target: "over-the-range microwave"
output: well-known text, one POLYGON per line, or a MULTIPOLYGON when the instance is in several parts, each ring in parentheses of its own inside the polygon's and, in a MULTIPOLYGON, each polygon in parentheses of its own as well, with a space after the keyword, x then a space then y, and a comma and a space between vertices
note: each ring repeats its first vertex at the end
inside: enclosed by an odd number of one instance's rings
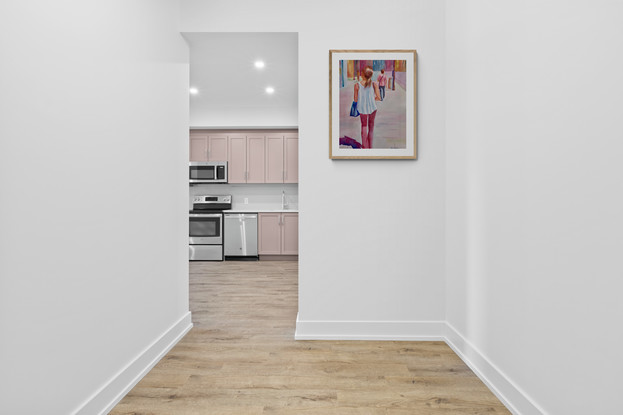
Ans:
POLYGON ((215 161, 213 162, 189 162, 189 183, 192 184, 219 183, 228 183, 227 161, 215 161))

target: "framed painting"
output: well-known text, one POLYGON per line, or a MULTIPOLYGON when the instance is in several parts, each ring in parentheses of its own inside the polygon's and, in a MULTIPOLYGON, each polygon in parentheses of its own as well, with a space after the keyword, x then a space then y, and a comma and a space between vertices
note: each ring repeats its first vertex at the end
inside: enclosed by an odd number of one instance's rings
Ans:
POLYGON ((416 50, 329 50, 330 70, 330 146, 329 155, 331 159, 417 159, 416 118, 417 55, 416 50))

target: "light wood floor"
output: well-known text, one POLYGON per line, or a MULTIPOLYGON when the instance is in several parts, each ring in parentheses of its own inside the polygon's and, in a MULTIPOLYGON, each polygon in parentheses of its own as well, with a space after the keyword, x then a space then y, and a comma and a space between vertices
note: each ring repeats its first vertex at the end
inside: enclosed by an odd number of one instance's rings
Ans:
POLYGON ((110 413, 142 415, 249 414, 409 415, 444 414, 510 414, 506 409, 444 342, 297 341, 293 340, 297 307, 297 262, 193 262, 190 266, 190 303, 194 327, 110 413))

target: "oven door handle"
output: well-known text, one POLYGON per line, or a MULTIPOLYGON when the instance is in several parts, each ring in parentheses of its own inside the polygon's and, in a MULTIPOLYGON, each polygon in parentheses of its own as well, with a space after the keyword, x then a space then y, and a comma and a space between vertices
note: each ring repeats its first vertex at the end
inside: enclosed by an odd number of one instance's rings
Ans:
POLYGON ((222 217, 222 214, 218 213, 216 214, 189 214, 189 217, 194 218, 218 218, 222 217))

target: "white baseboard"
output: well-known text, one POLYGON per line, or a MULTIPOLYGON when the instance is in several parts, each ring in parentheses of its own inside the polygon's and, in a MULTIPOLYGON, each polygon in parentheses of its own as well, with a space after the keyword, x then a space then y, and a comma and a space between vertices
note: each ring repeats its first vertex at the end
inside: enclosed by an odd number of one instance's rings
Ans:
POLYGON ((446 331, 445 341, 464 362, 514 415, 547 415, 547 413, 541 408, 522 390, 513 382, 497 367, 491 362, 459 332, 450 324, 446 322, 447 332, 446 331))
POLYGON ((82 405, 77 410, 73 412, 73 415, 90 415, 97 414, 104 415, 111 411, 118 402, 138 383, 179 340, 192 328, 191 313, 189 312, 167 330, 101 388, 96 392, 82 405))
POLYGON ((444 340, 445 328, 445 322, 441 321, 302 321, 297 317, 295 339, 300 340, 385 340, 408 341, 423 341, 444 340))
MULTIPOLYGON (((297 316, 295 340, 377 340, 400 341, 429 341, 438 340, 445 341, 453 350, 514 415, 548 415, 526 393, 513 382, 450 324, 444 321, 302 321, 297 316)), ((96 414, 103 415, 109 412, 156 364, 192 327, 191 314, 188 312, 107 383, 89 398, 73 415, 89 415, 96 414)))

